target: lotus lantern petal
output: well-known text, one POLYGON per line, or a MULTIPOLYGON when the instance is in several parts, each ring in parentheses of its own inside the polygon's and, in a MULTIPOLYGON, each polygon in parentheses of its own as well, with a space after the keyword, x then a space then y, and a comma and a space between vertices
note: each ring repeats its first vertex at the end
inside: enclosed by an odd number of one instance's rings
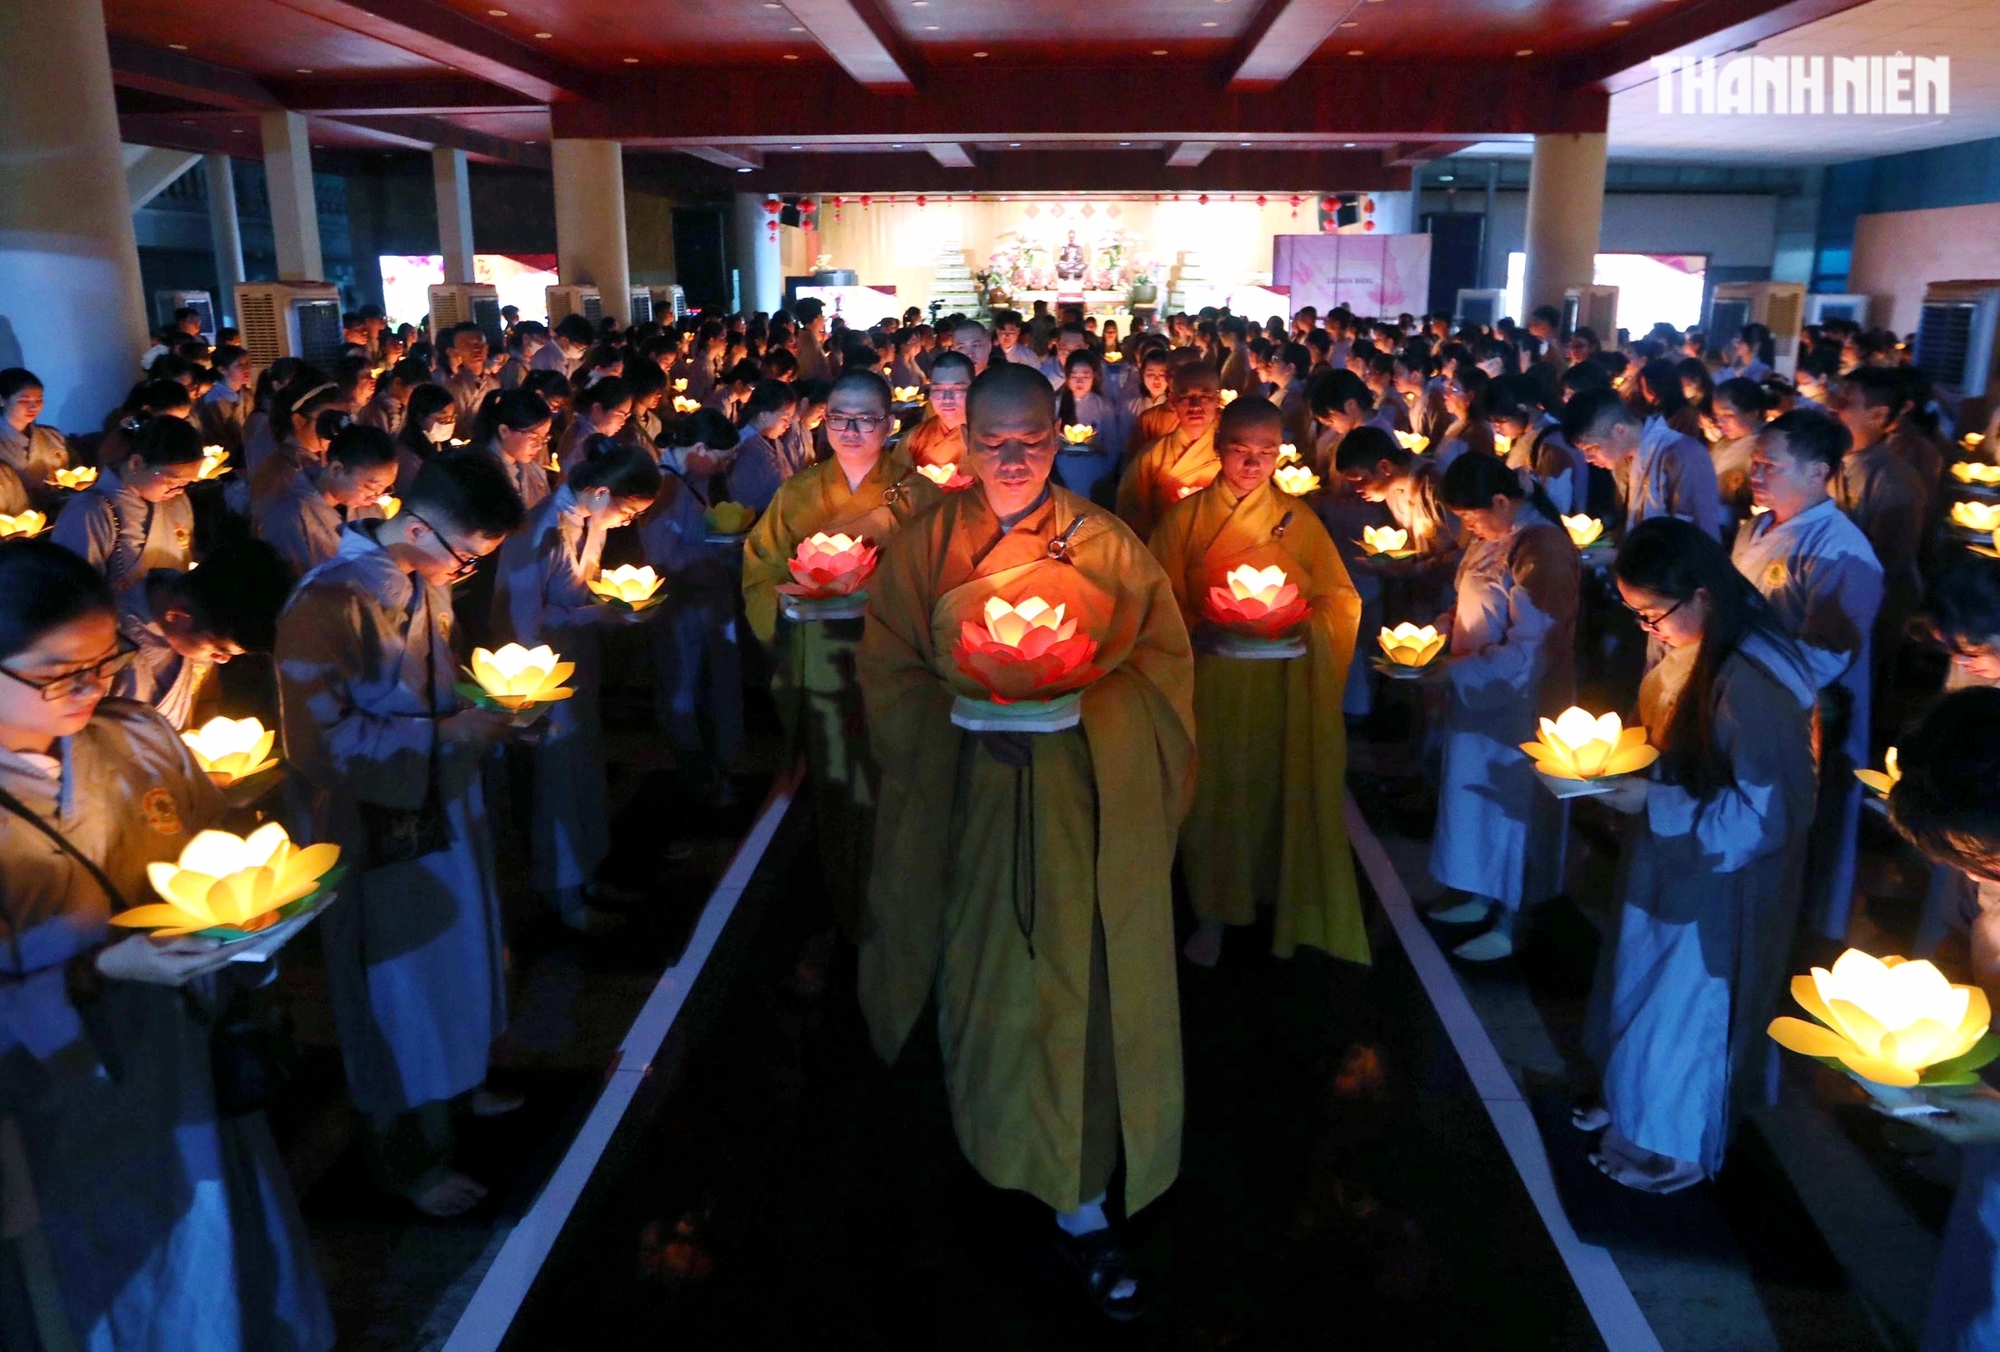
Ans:
POLYGON ((31 538, 41 533, 47 527, 47 518, 42 512, 27 510, 15 515, 0 514, 0 539, 11 538, 31 538))
POLYGON ((1953 503, 1950 512, 1952 523, 1969 531, 1985 534, 2000 530, 2000 505, 1966 500, 1961 500, 1953 503))
POLYGON ((220 785, 227 786, 268 770, 278 763, 268 756, 274 746, 275 732, 265 728, 257 717, 234 719, 218 716, 211 719, 196 731, 183 733, 182 738, 202 770, 220 785))
POLYGON ((1234 402, 1240 392, 1234 389, 1225 388, 1218 391, 1219 402, 1221 406, 1225 407, 1234 402))
POLYGON ((1927 1069, 1967 1055, 1987 1032, 1992 1017, 1988 998, 1976 986, 1951 984, 1931 962, 1875 957, 1850 948, 1829 969, 1816 967, 1791 982, 1791 995, 1818 1023, 1780 1016, 1768 1026, 1768 1034, 1782 1046, 1806 1055, 1832 1059, 1861 1079, 1888 1086, 1911 1088, 1922 1080, 1927 1069))
POLYGON ((1293 496, 1304 496, 1320 490, 1321 482, 1319 476, 1310 468, 1301 464, 1281 464, 1274 470, 1273 479, 1279 490, 1293 496))
POLYGON ((1644 726, 1625 728, 1616 712, 1596 716, 1574 706, 1554 720, 1541 718, 1537 741, 1520 746, 1535 761, 1537 770, 1554 778, 1584 780, 1632 773, 1653 763, 1659 752, 1647 744, 1644 726))
POLYGON ((275 923, 282 908, 312 895, 339 859, 340 847, 330 844, 295 847, 281 823, 269 822, 246 837, 215 829, 201 831, 185 846, 176 863, 156 862, 147 865, 148 880, 164 902, 136 906, 112 916, 111 923, 124 927, 153 929, 162 937, 177 937, 217 927, 254 932, 275 923))
POLYGON ((1246 631, 1258 637, 1272 637, 1298 623, 1309 609, 1309 602, 1300 596, 1296 585, 1289 580, 1283 568, 1276 565, 1258 568, 1245 564, 1230 571, 1225 578, 1225 586, 1209 588, 1207 612, 1210 619, 1226 627, 1246 631))
POLYGON ((672 401, 672 406, 676 414, 685 415, 690 415, 699 411, 701 407, 701 402, 681 394, 676 394, 672 401))
POLYGON ((1393 628, 1383 627, 1378 636, 1378 643, 1388 660, 1398 666, 1421 667, 1428 664, 1438 656, 1445 644, 1445 639, 1433 625, 1417 626, 1404 621, 1393 628))
POLYGON ((637 607, 651 600, 663 582, 650 566, 635 566, 627 564, 602 573, 586 583, 592 593, 605 600, 619 602, 629 606, 637 607))
POLYGON ((1886 750, 1884 769, 1880 771, 1869 769, 1857 769, 1853 771, 1855 778, 1880 797, 1887 798, 1901 778, 1897 748, 1891 747, 1886 750))
POLYGON ((1408 531, 1392 526, 1364 526, 1362 538, 1363 550, 1370 555, 1398 553, 1406 550, 1408 543, 1408 531))
POLYGON ((1076 633, 1078 621, 1067 615, 1066 604, 1051 605, 1038 595, 1011 604, 997 595, 986 601, 981 622, 963 620, 953 656, 960 670, 986 688, 997 703, 1009 703, 1029 699, 1045 699, 1087 683, 1101 673, 1087 665, 1098 649, 1094 638, 1076 633))
POLYGON ((99 472, 95 467, 85 466, 59 468, 55 470, 48 482, 52 486, 73 490, 82 490, 95 483, 99 476, 99 472))
POLYGON ((2000 486, 2000 466, 1981 462, 1962 461, 1952 464, 1951 471, 1953 476, 1963 483, 1973 484, 1990 487, 2000 486))
POLYGON ((1085 444, 1095 439, 1097 432, 1095 426, 1088 424, 1064 424, 1060 430, 1063 441, 1072 446, 1085 444))
POLYGON ((1604 527, 1602 520, 1583 514, 1567 515, 1560 518, 1574 545, 1580 550, 1596 542, 1602 537, 1604 527))
POLYGON ((203 447, 203 456, 198 478, 203 481, 216 479, 226 470, 230 455, 225 447, 218 445, 211 445, 203 447))
POLYGON ((818 599, 851 594, 861 589, 876 567, 878 551, 865 538, 820 532, 801 542, 788 564, 794 583, 779 585, 780 592, 807 598, 818 599))
POLYGON ((745 505, 732 501, 721 501, 707 508, 704 513, 705 525, 711 531, 718 534, 732 535, 744 533, 756 518, 756 510, 745 505))
POLYGON ((385 493, 377 501, 377 506, 381 513, 384 520, 392 519, 400 512, 402 504, 400 499, 394 495, 385 493))
POLYGON ((574 671, 574 663, 562 661, 549 645, 526 648, 517 643, 509 643, 496 651, 474 648, 469 671, 484 693, 504 708, 518 712, 533 705, 570 698, 575 690, 561 685, 574 671))
POLYGON ((1291 443, 1284 443, 1280 446, 1277 458, 1277 462, 1280 466, 1302 462, 1302 457, 1295 444, 1291 443))
POLYGON ((917 471, 946 492, 957 492, 969 487, 975 480, 963 472, 955 462, 940 464, 925 464, 917 466, 917 471))
POLYGON ((1421 454, 1426 450, 1429 444, 1429 437, 1412 432, 1396 431, 1394 435, 1399 443, 1406 449, 1416 454, 1421 454))
POLYGON ((919 386, 898 386, 893 388, 893 396, 895 401, 901 403, 908 403, 915 402, 920 397, 921 391, 919 386))
POLYGON ((685 377, 673 379, 672 386, 673 392, 677 394, 684 393, 687 389, 690 381, 685 377))

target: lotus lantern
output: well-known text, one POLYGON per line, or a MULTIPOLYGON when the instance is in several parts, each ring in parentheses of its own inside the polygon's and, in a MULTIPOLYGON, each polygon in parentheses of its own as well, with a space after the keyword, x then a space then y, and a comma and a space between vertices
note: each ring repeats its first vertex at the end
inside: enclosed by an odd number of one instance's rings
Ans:
POLYGON ((1604 528, 1602 520, 1583 514, 1567 515, 1560 518, 1574 545, 1579 549, 1587 548, 1601 539, 1604 528))
POLYGON ((1245 563, 1226 574, 1224 586, 1210 586, 1206 611, 1210 619, 1228 628, 1240 630, 1261 638, 1271 638, 1301 621, 1310 606, 1281 566, 1273 565, 1259 569, 1245 563))
POLYGON ((1887 798, 1901 778, 1897 748, 1891 747, 1886 750, 1883 770, 1857 769, 1853 771, 1855 778, 1871 791, 1883 799, 1887 798))
POLYGON ((1089 424, 1064 424, 1061 429, 1061 436, 1064 442, 1072 446, 1081 446, 1094 440, 1097 434, 1096 428, 1089 424))
POLYGON ((52 486, 77 491, 87 488, 96 482, 100 473, 95 467, 85 466, 57 468, 47 482, 52 486))
POLYGON ((722 501, 709 506, 704 513, 705 526, 711 532, 724 535, 735 535, 745 533, 756 517, 755 509, 733 501, 722 501))
POLYGON ((31 538, 41 533, 47 527, 47 517, 39 511, 27 510, 15 515, 0 514, 0 539, 15 538, 31 538))
POLYGON ((2000 504, 1992 504, 1966 500, 1961 500, 1953 503, 1950 512, 1951 521, 1957 526, 1969 532, 1985 535, 2000 529, 2000 504))
POLYGON ((1293 496, 1304 496, 1320 490, 1321 482, 1318 475, 1310 468, 1301 464, 1286 464, 1276 467, 1273 476, 1274 483, 1282 491, 1293 496))
POLYGON ((275 731, 266 729, 256 717, 236 719, 219 716, 211 719, 196 731, 183 733, 182 738, 202 770, 219 786, 226 787, 273 768, 278 762, 269 756, 275 741, 275 731))
POLYGON ((474 648, 469 670, 482 694, 499 707, 518 713, 537 705, 570 698, 576 692, 561 684, 574 672, 574 663, 563 661, 547 644, 528 649, 518 643, 509 643, 496 651, 474 648))
POLYGON ((283 917, 282 912, 308 900, 333 880, 329 875, 339 861, 340 847, 325 843, 296 848, 280 823, 270 821, 246 837, 215 829, 201 831, 183 849, 176 863, 156 862, 147 865, 148 880, 164 902, 136 906, 110 917, 112 925, 153 929, 162 938, 218 930, 233 938, 267 928, 283 917))
POLYGON ((1429 437, 1412 432, 1396 431, 1394 435, 1399 443, 1406 449, 1416 454, 1421 454, 1426 450, 1429 444, 1429 437))
POLYGON ((1968 448, 1975 448, 1983 444, 1985 437, 1984 433, 1971 432, 1961 436, 1961 443, 1968 448))
POLYGON ((1277 457, 1278 465, 1296 464, 1302 462, 1302 457, 1295 444, 1291 443, 1282 443, 1279 449, 1277 457))
POLYGON ((699 411, 701 407, 701 402, 677 393, 672 400, 672 406, 676 414, 683 415, 690 415, 699 411))
POLYGON ((393 519, 401 509, 401 500, 393 494, 384 493, 377 501, 377 506, 381 513, 384 520, 393 519))
POLYGON ((1625 728, 1616 712, 1595 716, 1574 706, 1555 719, 1541 718, 1537 741, 1520 745, 1534 761, 1539 772, 1558 779, 1587 780, 1632 773, 1653 763, 1659 752, 1647 744, 1644 726, 1625 728))
POLYGON ((1378 636, 1379 646, 1389 662, 1400 667, 1420 668, 1427 665, 1437 657, 1445 645, 1445 639, 1433 625, 1418 626, 1404 621, 1393 628, 1383 627, 1378 636))
POLYGON ((1931 962, 1875 957, 1850 948, 1829 969, 1816 967, 1791 981, 1791 995, 1817 1022, 1788 1017, 1775 1018, 1766 1031, 1782 1047, 1841 1066, 1860 1080, 1904 1089, 1924 1084, 1968 1084, 1977 1079, 1972 1073, 2000 1050, 2000 1042, 1986 1038, 1992 1014, 1987 996, 1977 987, 1950 983, 1931 962))
POLYGON ((911 403, 917 401, 921 394, 920 386, 896 386, 893 390, 893 396, 896 403, 911 403))
POLYGON ((1403 555, 1408 553, 1408 530, 1391 526, 1364 526, 1361 541, 1364 552, 1369 555, 1403 555))
POLYGON ((2000 487, 2000 465, 1987 464, 1982 462, 1962 461, 1952 464, 1951 471, 1953 476, 1963 483, 1987 487, 2000 487))
POLYGON ((1049 698, 1087 683, 1100 673, 1088 665, 1098 646, 1092 637, 1077 634, 1078 620, 1066 614, 1066 604, 1051 605, 1040 596, 1030 596, 1012 604, 995 595, 983 607, 982 622, 964 621, 952 656, 961 671, 987 689, 997 703, 1049 698))
POLYGON ((218 445, 211 445, 203 447, 203 456, 198 477, 202 481, 214 480, 222 475, 226 470, 230 455, 225 447, 218 445))
POLYGON ((1218 391, 1219 404, 1224 407, 1234 402, 1239 395, 1240 391, 1228 388, 1224 388, 1218 391))
POLYGON ((862 588, 877 566, 877 549, 864 538, 820 532, 802 541, 788 563, 795 584, 780 584, 778 591, 803 598, 821 599, 852 594, 862 588))
POLYGON ((634 611, 646 608, 664 598, 657 595, 663 583, 651 566, 635 566, 628 564, 601 573, 598 577, 587 581, 588 590, 607 603, 634 611))
POLYGON ((679 394, 683 393, 688 389, 689 381, 686 377, 673 379, 672 386, 673 393, 679 394))
POLYGON ((963 472, 955 462, 939 464, 923 464, 916 467, 919 473, 946 492, 957 492, 969 487, 975 480, 963 472))
POLYGON ((1111 364, 1115 364, 1123 360, 1123 356, 1122 352, 1107 352, 1103 354, 1102 360, 1106 363, 1111 364))

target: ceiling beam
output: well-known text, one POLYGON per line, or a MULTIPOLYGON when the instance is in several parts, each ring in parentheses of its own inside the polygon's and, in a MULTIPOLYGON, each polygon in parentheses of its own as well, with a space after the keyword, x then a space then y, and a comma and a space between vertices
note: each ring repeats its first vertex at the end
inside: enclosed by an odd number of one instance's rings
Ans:
POLYGON ((1171 168, 1194 168, 1200 166, 1216 148, 1215 143, 1205 142, 1184 142, 1174 146, 1167 155, 1165 162, 1171 168))
POLYGON ((1363 0, 1264 0, 1230 58, 1228 86, 1232 91, 1264 91, 1285 82, 1322 46, 1348 16, 1362 7, 1363 0))
POLYGON ((1213 87, 1213 69, 1202 63, 1158 61, 1146 66, 1087 65, 1064 73, 1062 98, 1023 98, 1015 71, 931 71, 922 99, 867 98, 839 68, 814 66, 786 73, 784 98, 770 98, 770 71, 764 67, 679 67, 607 77, 597 98, 557 102, 551 110, 556 136, 616 138, 636 147, 688 148, 724 144, 778 148, 800 142, 876 146, 894 142, 1139 141, 1281 142, 1294 138, 1407 141, 1606 130, 1609 98, 1599 89, 1554 87, 1536 62, 1436 61, 1361 63, 1338 79, 1299 79, 1276 91, 1190 95, 1213 87))
POLYGON ((418 115, 539 111, 546 103, 481 80, 461 78, 406 80, 270 80, 266 84, 286 108, 316 116, 373 115, 418 115))
POLYGON ((206 106, 241 112, 270 110, 283 106, 273 91, 252 76, 236 70, 110 34, 109 44, 115 84, 206 106))
POLYGON ((547 170, 552 162, 547 146, 527 145, 469 129, 440 119, 416 116, 384 116, 321 118, 312 119, 362 134, 383 144, 418 149, 441 147, 462 150, 483 161, 547 170))
POLYGON ((131 209, 137 211, 169 186, 200 159, 197 153, 177 148, 131 147, 143 151, 125 165, 125 172, 131 209))
POLYGON ((1858 6, 1867 0, 1701 0, 1671 9, 1658 20, 1629 30, 1619 39, 1558 67, 1558 81, 1565 87, 1597 86, 1613 93, 1647 84, 1658 77, 1649 64, 1652 57, 1678 51, 1690 56, 1719 56, 1858 6))
POLYGON ((973 168, 976 162, 971 152, 964 146, 955 142, 938 142, 926 145, 925 149, 940 166, 947 168, 973 168))
POLYGON ((764 154, 756 148, 705 146, 681 147, 684 153, 720 167, 733 170, 752 169, 761 169, 765 163, 764 154))
POLYGON ((1456 154, 1476 141, 1459 139, 1424 143, 1397 143, 1384 148, 1382 152, 1384 163, 1394 168, 1411 168, 1456 154))
POLYGON ((390 44, 543 102, 589 93, 595 80, 591 74, 558 60, 436 0, 284 0, 288 7, 317 17, 369 38, 390 44))
POLYGON ((1173 168, 1156 155, 1116 151, 1024 151, 984 156, 973 171, 945 169, 928 155, 916 151, 888 154, 771 154, 760 172, 740 178, 745 189, 770 193, 1000 193, 1083 192, 1271 195, 1343 190, 1395 191, 1411 187, 1412 171, 1385 166, 1376 150, 1301 152, 1223 149, 1193 168, 1173 168))
POLYGON ((855 81, 877 94, 907 94, 915 91, 915 57, 875 0, 787 0, 786 7, 792 15, 855 81))

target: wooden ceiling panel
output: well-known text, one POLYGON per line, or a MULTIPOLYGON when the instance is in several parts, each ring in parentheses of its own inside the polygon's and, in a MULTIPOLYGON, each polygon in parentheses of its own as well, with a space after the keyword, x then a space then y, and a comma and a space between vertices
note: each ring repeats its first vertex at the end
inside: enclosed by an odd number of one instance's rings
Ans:
POLYGON ((111 34, 169 50, 184 50, 190 56, 260 76, 299 78, 300 68, 331 76, 378 75, 397 77, 447 74, 445 65, 421 53, 313 15, 274 0, 105 0, 106 26, 111 34))

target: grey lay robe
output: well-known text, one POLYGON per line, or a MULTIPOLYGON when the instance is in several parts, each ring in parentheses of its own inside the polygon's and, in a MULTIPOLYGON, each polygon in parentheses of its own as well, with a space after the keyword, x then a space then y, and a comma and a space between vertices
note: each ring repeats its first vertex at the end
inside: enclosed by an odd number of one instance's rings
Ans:
POLYGON ((172 645, 153 611, 148 576, 118 594, 119 632, 138 649, 134 661, 114 679, 112 694, 149 705, 177 731, 188 730, 211 666, 185 659, 172 645))
POLYGON ((337 841, 358 870, 365 856, 360 804, 415 812, 433 790, 446 822, 449 847, 414 860, 350 874, 341 899, 320 921, 331 998, 352 1098, 364 1113, 396 1113, 463 1094, 483 1082, 490 1044, 505 1028, 503 949, 490 828, 481 793, 479 747, 442 741, 436 721, 456 711, 449 594, 399 569, 373 537, 380 523, 371 519, 345 528, 336 557, 303 578, 279 620, 275 650, 284 756, 310 790, 313 838, 337 841))
POLYGON ((102 574, 114 593, 124 589, 158 566, 185 570, 192 560, 193 512, 185 493, 175 495, 158 504, 148 503, 110 468, 102 468, 97 480, 63 507, 50 537, 87 561, 102 574))
MULTIPOLYGON (((1657 782, 1627 837, 1613 941, 1603 948, 1587 1034, 1588 1048, 1603 1068, 1605 1102, 1615 1130, 1643 1149, 1716 1173, 1745 1100, 1761 1088, 1763 1059, 1772 1049, 1765 1031, 1782 989, 1799 908, 1807 834, 1816 791, 1809 722, 1816 689, 1794 645, 1752 634, 1722 662, 1714 687, 1712 721, 1732 782, 1701 800, 1674 785, 1657 782)), ((1676 656, 1649 676, 1644 702, 1658 706, 1648 723, 1664 725, 1673 700, 1655 694, 1661 679, 1671 680, 1687 660, 1676 656)))
POLYGON ((273 547, 295 576, 302 577, 311 569, 332 558, 337 551, 343 523, 340 509, 327 502, 310 476, 300 475, 264 507, 255 525, 256 536, 273 547))
MULTIPOLYGON (((11 1168, 0 1151, 0 1215, 38 1214, 72 1336, 80 1348, 114 1352, 316 1352, 333 1346, 333 1328, 289 1182, 261 1114, 217 1118, 207 1027, 190 1015, 189 1004, 214 1009, 244 966, 197 978, 184 988, 108 980, 96 1000, 73 1004, 64 976, 68 962, 129 933, 107 925, 113 904, 89 874, 13 813, 0 810, 0 900, 11 934, 0 946, 0 1136, 18 1130, 26 1169, 11 1168)), ((226 807, 172 729, 138 703, 106 698, 84 730, 55 744, 56 777, 33 760, 0 749, 0 784, 100 866, 130 905, 155 901, 145 865, 172 859, 226 807)))

